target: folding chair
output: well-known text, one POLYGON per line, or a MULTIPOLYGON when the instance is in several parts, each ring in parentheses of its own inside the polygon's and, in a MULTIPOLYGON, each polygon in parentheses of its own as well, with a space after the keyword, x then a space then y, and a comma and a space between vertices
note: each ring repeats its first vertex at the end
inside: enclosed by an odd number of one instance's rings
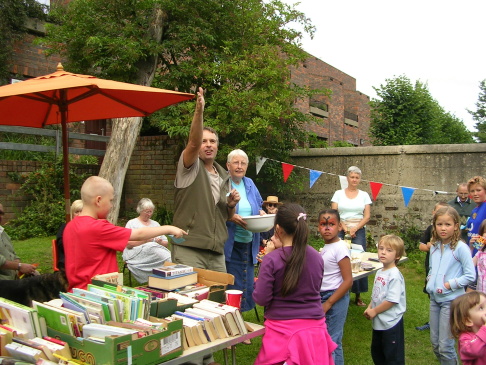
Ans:
POLYGON ((59 271, 59 269, 57 265, 58 263, 58 255, 57 240, 55 239, 53 239, 51 243, 52 256, 53 260, 53 271, 59 271))

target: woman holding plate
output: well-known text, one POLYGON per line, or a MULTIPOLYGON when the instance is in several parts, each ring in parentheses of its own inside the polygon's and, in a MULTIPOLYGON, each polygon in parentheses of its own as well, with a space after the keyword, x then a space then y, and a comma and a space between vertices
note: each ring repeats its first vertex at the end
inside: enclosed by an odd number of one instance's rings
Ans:
MULTIPOLYGON (((341 219, 342 230, 339 235, 341 239, 348 230, 352 238, 352 243, 357 244, 362 246, 364 251, 366 251, 366 235, 365 226, 370 218, 370 207, 372 203, 368 193, 358 189, 362 174, 360 169, 354 165, 348 168, 346 176, 348 183, 348 187, 344 189, 335 192, 331 200, 331 208, 339 211, 341 219)), ((355 300, 356 305, 365 307, 367 305, 360 299, 360 292, 368 292, 368 278, 363 278, 354 281, 351 290, 356 295, 355 300)))
POLYGON ((263 215, 262 204, 263 200, 253 180, 245 176, 248 166, 248 157, 246 153, 238 148, 229 153, 227 159, 227 168, 231 177, 232 188, 236 189, 240 195, 241 198, 236 207, 235 215, 227 222, 228 234, 228 238, 225 244, 224 250, 227 272, 235 276, 235 285, 228 285, 228 289, 237 289, 243 292, 241 307, 241 312, 250 310, 255 307, 255 303, 252 298, 254 279, 254 266, 257 262, 256 257, 259 251, 260 239, 260 233, 254 233, 246 229, 246 223, 242 217, 254 215, 263 215))

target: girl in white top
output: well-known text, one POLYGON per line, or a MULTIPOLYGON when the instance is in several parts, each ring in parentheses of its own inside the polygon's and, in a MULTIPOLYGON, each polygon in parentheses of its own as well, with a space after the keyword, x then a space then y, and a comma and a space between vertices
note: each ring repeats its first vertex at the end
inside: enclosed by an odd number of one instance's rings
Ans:
MULTIPOLYGON (((342 230, 339 235, 342 239, 345 232, 348 230, 352 238, 352 243, 361 245, 366 252, 366 235, 365 226, 370 218, 370 207, 372 203, 368 193, 357 189, 361 180, 361 170, 355 166, 348 167, 347 175, 348 187, 344 189, 335 192, 331 200, 331 208, 338 210, 341 217, 341 224, 342 230)), ((351 291, 356 294, 355 301, 356 305, 365 307, 367 305, 360 299, 360 292, 368 292, 368 282, 367 277, 354 281, 351 291)))
POLYGON ((341 227, 340 216, 338 211, 334 209, 323 210, 319 214, 319 223, 318 230, 324 240, 325 244, 320 253, 324 261, 324 273, 320 291, 322 306, 325 313, 328 332, 332 339, 338 346, 333 353, 333 358, 336 365, 340 365, 344 364, 342 341, 343 331, 349 304, 349 290, 353 283, 349 251, 345 243, 339 238, 338 234, 341 227))

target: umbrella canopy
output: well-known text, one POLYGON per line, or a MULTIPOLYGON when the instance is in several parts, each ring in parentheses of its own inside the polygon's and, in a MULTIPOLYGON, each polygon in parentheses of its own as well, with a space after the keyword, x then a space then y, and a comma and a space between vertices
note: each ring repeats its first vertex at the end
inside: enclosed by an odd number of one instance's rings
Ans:
POLYGON ((68 148, 68 135, 66 123, 81 121, 112 118, 146 116, 160 109, 179 102, 192 99, 195 95, 185 93, 120 82, 96 78, 95 76, 75 74, 64 71, 60 63, 55 73, 0 87, 0 124, 5 125, 33 127, 41 128, 47 125, 56 124, 62 124, 63 140, 64 191, 66 203, 66 217, 68 221, 69 205, 69 171, 68 148))

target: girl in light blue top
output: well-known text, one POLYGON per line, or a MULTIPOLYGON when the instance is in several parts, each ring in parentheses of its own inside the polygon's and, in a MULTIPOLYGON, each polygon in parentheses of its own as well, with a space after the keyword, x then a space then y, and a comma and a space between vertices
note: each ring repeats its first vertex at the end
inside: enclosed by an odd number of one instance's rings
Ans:
POLYGON ((465 293, 465 287, 475 280, 475 270, 469 247, 460 239, 460 216, 454 208, 449 206, 438 209, 434 216, 431 242, 435 242, 430 250, 430 267, 426 289, 430 296, 430 336, 434 353, 441 364, 458 364, 455 348, 455 341, 451 336, 449 321, 450 313, 450 305, 453 299, 465 293))

